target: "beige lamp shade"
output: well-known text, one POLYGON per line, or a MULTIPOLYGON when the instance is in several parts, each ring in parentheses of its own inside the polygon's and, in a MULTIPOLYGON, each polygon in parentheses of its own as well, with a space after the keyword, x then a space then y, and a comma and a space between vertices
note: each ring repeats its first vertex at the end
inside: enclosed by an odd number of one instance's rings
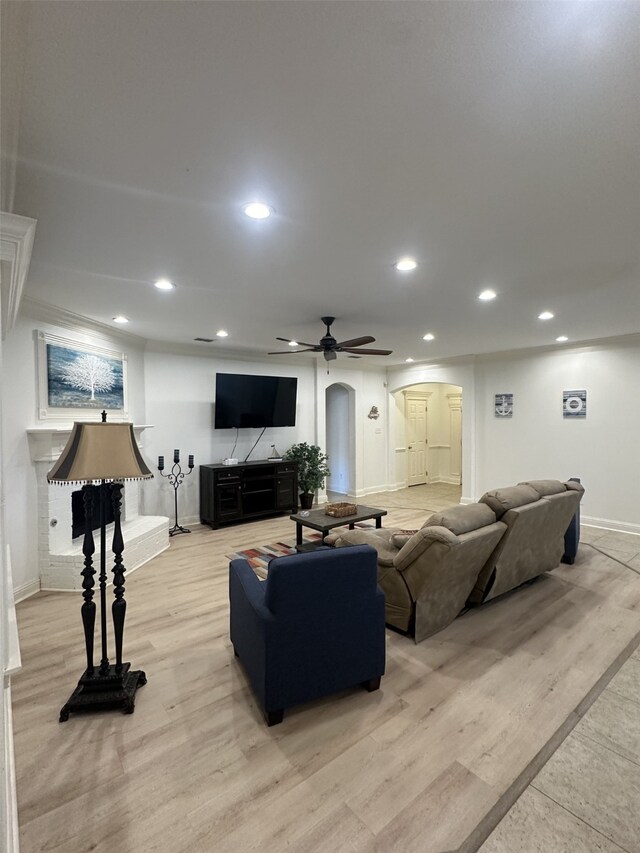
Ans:
POLYGON ((47 476, 49 482, 57 483, 78 482, 89 482, 100 480, 114 481, 152 478, 153 475, 144 461, 137 445, 131 423, 75 422, 72 433, 60 457, 47 476))

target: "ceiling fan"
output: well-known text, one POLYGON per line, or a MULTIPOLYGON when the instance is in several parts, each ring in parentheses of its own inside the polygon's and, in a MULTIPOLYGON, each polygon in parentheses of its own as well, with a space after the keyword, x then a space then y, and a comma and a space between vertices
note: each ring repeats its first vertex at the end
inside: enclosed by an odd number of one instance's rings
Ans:
MULTIPOLYGON (((320 340, 318 344, 299 342, 299 345, 307 348, 300 350, 292 350, 273 352, 267 354, 287 354, 305 352, 314 352, 323 353, 325 360, 330 361, 336 359, 337 353, 342 352, 353 354, 357 357, 364 355, 379 355, 383 356, 390 355, 393 351, 367 348, 362 350, 363 345, 375 342, 375 337, 365 336, 339 342, 331 335, 331 326, 336 318, 329 316, 319 318, 326 326, 326 333, 320 340)), ((278 337, 275 339, 289 343, 287 338, 278 337)))

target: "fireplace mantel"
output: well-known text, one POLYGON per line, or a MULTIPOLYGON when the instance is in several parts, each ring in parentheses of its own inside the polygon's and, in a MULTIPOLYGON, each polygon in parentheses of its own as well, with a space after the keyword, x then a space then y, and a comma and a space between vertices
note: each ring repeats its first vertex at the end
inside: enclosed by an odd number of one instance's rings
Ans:
MULTIPOLYGON (((67 426, 51 426, 35 427, 26 430, 28 439, 31 458, 33 462, 53 462, 57 460, 62 452, 72 431, 73 425, 67 426)), ((141 440, 141 435, 144 430, 153 428, 153 425, 133 425, 134 433, 139 446, 143 447, 141 440)))
MULTIPOLYGON (((69 425, 42 426, 26 429, 38 493, 38 554, 41 589, 65 591, 81 589, 84 560, 82 536, 74 539, 72 535, 72 492, 79 487, 70 484, 50 484, 47 480, 47 473, 63 451, 74 425, 69 425)), ((122 522, 122 531, 126 545, 126 563, 127 573, 147 562, 169 546, 169 518, 162 516, 143 515, 144 483, 129 480, 125 486, 122 522)), ((153 425, 133 425, 139 448, 144 446, 140 439, 142 433, 153 425)), ((94 535, 96 550, 100 549, 100 534, 97 530, 94 535)), ((113 525, 107 525, 107 534, 110 548, 113 525)))

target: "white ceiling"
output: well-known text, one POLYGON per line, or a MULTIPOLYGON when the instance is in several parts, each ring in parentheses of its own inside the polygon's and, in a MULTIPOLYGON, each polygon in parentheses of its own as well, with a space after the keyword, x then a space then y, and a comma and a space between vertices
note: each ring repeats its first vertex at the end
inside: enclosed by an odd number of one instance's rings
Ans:
POLYGON ((39 220, 26 295, 108 324, 120 312, 130 318, 129 332, 155 340, 187 343, 226 327, 230 337, 208 347, 257 353, 279 348, 275 335, 314 341, 324 332, 318 317, 333 313, 337 339, 373 334, 377 347, 393 349, 387 364, 548 345, 564 333, 574 342, 640 331, 640 4, 629 2, 472 3, 460 2, 134 2, 31 2, 15 211, 39 220), (261 223, 245 219, 240 205, 256 197, 271 203, 276 215, 261 223), (406 253, 421 263, 414 273, 398 274, 392 263, 406 253), (159 293, 151 283, 162 275, 177 282, 175 293, 159 293), (499 293, 493 303, 479 303, 476 294, 489 285, 499 293), (545 308, 556 313, 546 324, 536 317, 545 308), (428 330, 437 337, 431 344, 421 339, 428 330))

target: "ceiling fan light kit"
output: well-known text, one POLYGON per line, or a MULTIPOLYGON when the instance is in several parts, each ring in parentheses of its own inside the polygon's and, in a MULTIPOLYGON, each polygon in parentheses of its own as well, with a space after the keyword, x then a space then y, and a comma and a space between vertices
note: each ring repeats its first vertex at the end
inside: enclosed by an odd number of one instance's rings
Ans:
MULTIPOLYGON (((298 345, 306 349, 268 352, 269 355, 278 354, 288 354, 306 352, 313 352, 322 353, 326 361, 331 361, 337 359, 337 354, 342 352, 352 354, 356 357, 363 355, 372 355, 385 356, 390 355, 393 351, 369 348, 363 349, 364 345, 376 342, 373 336, 364 336, 339 342, 335 338, 331 333, 331 325, 335 322, 335 317, 329 316, 324 316, 320 318, 326 327, 326 333, 320 340, 318 344, 313 344, 299 341, 298 345)), ((276 340, 285 342, 291 346, 295 345, 290 338, 277 337, 276 340)))

